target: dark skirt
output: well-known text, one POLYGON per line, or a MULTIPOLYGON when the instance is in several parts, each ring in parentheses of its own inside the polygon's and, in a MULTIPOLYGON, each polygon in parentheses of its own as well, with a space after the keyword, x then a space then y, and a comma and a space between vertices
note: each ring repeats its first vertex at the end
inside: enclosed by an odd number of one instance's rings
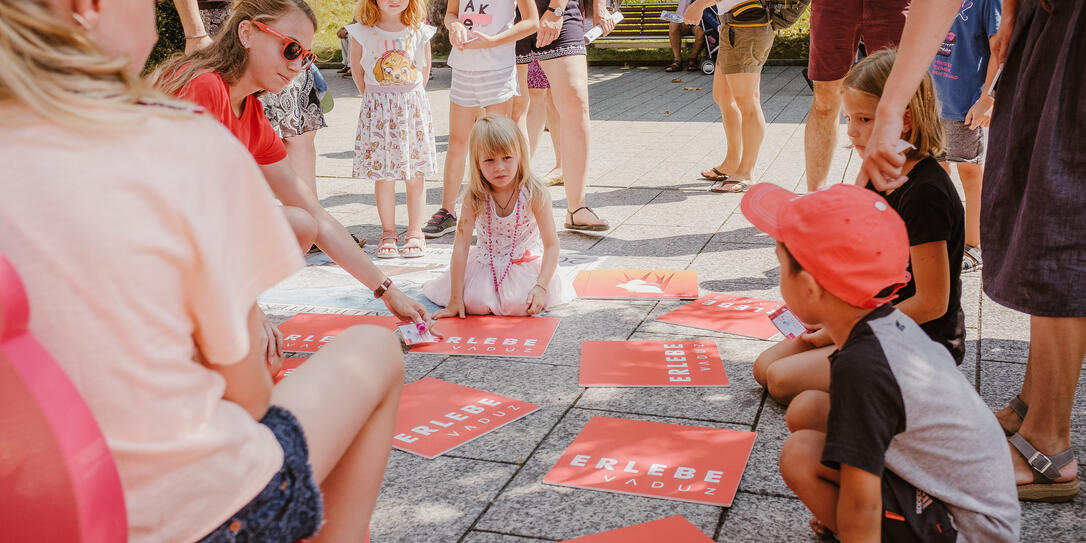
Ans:
MULTIPOLYGON (((536 33, 516 41, 516 64, 530 64, 534 60, 541 61, 575 55, 587 55, 587 49, 584 40, 584 22, 578 0, 569 0, 564 8, 563 15, 563 24, 559 36, 552 42, 544 47, 535 47, 536 33)), ((541 17, 548 8, 549 0, 535 0, 541 17)), ((517 20, 520 20, 518 11, 517 20)))
POLYGON ((988 159, 983 178, 981 232, 984 257, 983 280, 985 294, 1000 304, 1038 317, 1086 317, 1086 154, 1082 150, 1086 135, 1086 3, 1080 0, 1025 0, 1020 7, 1006 62, 997 90, 994 113, 990 127, 988 159))

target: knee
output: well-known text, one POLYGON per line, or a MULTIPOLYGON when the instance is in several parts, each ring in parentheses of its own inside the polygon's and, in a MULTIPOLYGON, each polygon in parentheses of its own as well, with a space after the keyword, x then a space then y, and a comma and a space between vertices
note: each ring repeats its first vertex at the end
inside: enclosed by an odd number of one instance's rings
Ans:
POLYGON ((821 430, 825 425, 825 421, 819 421, 820 415, 823 411, 824 403, 827 399, 827 394, 821 391, 809 390, 800 393, 791 401, 786 411, 785 420, 787 428, 794 433, 805 429, 814 430, 821 430))
POLYGON ((808 478, 814 474, 813 462, 820 462, 822 445, 824 438, 822 433, 812 430, 800 430, 787 438, 783 444, 779 458, 779 470, 782 478, 788 486, 794 490, 804 479, 808 478))
POLYGON ((795 389, 795 380, 790 369, 779 364, 775 364, 766 368, 765 377, 765 386, 770 395, 780 404, 787 406, 797 393, 795 389))
POLYGON ((350 366, 356 371, 350 372, 361 379, 368 381, 379 380, 394 386, 402 385, 404 373, 403 355, 399 339, 390 331, 381 327, 366 325, 359 325, 347 329, 340 333, 336 340, 349 342, 355 352, 360 354, 350 366))
POLYGON ((753 374, 754 378, 758 384, 764 387, 766 386, 766 374, 771 365, 779 359, 772 353, 772 349, 768 349, 762 352, 756 359, 753 366, 753 374))
POLYGON ((810 116, 831 117, 839 113, 841 102, 840 95, 836 86, 831 87, 821 86, 816 81, 814 96, 810 110, 810 116))

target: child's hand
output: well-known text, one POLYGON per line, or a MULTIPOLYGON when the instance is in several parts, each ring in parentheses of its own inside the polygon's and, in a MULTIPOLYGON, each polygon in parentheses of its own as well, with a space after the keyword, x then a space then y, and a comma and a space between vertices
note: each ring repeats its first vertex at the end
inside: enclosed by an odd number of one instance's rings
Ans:
POLYGON ((810 330, 802 334, 799 338, 800 339, 809 343, 814 347, 823 347, 832 343, 832 339, 824 328, 814 330, 810 330))
POLYGON ((463 50, 467 41, 471 38, 471 32, 461 22, 454 22, 449 28, 449 37, 451 45, 459 49, 463 50))
POLYGON ((440 318, 453 317, 465 318, 466 314, 466 310, 462 300, 458 300, 450 299, 450 300, 447 306, 433 313, 427 323, 427 328, 432 328, 433 322, 440 318))
POLYGON ((546 305, 547 291, 543 286, 536 284, 530 291, 526 299, 527 311, 528 316, 540 313, 546 305))
POLYGON ((970 130, 975 130, 979 127, 988 127, 990 124, 991 116, 995 99, 983 92, 981 96, 978 100, 969 110, 964 121, 970 130))
POLYGON ((463 45, 463 49, 481 49, 493 47, 497 41, 493 36, 479 32, 470 32, 469 40, 463 45))

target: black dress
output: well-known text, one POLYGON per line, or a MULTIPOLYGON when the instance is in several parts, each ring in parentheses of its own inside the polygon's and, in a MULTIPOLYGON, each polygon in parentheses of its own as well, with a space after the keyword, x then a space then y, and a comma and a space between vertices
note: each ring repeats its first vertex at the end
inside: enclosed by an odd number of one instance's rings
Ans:
POLYGON ((1086 2, 1079 0, 1024 0, 1020 6, 1004 69, 996 91, 995 109, 990 128, 988 159, 983 176, 981 234, 984 255, 983 290, 997 303, 1035 316, 1058 317, 1086 317, 1086 153, 1082 152, 1086 136, 1086 2))

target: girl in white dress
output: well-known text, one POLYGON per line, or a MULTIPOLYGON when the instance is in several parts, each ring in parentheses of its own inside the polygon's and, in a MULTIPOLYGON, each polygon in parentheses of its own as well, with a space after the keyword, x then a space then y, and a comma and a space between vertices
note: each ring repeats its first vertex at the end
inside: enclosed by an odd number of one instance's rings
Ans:
POLYGON ((525 138, 511 119, 500 115, 486 115, 476 122, 469 136, 469 159, 471 174, 467 192, 464 197, 456 235, 450 269, 440 277, 425 284, 422 291, 432 302, 446 307, 434 313, 433 319, 469 314, 531 315, 567 302, 573 297, 573 288, 558 275, 559 244, 551 208, 551 199, 539 179, 531 174, 525 138), (477 245, 471 248, 472 228, 479 239, 477 245))

